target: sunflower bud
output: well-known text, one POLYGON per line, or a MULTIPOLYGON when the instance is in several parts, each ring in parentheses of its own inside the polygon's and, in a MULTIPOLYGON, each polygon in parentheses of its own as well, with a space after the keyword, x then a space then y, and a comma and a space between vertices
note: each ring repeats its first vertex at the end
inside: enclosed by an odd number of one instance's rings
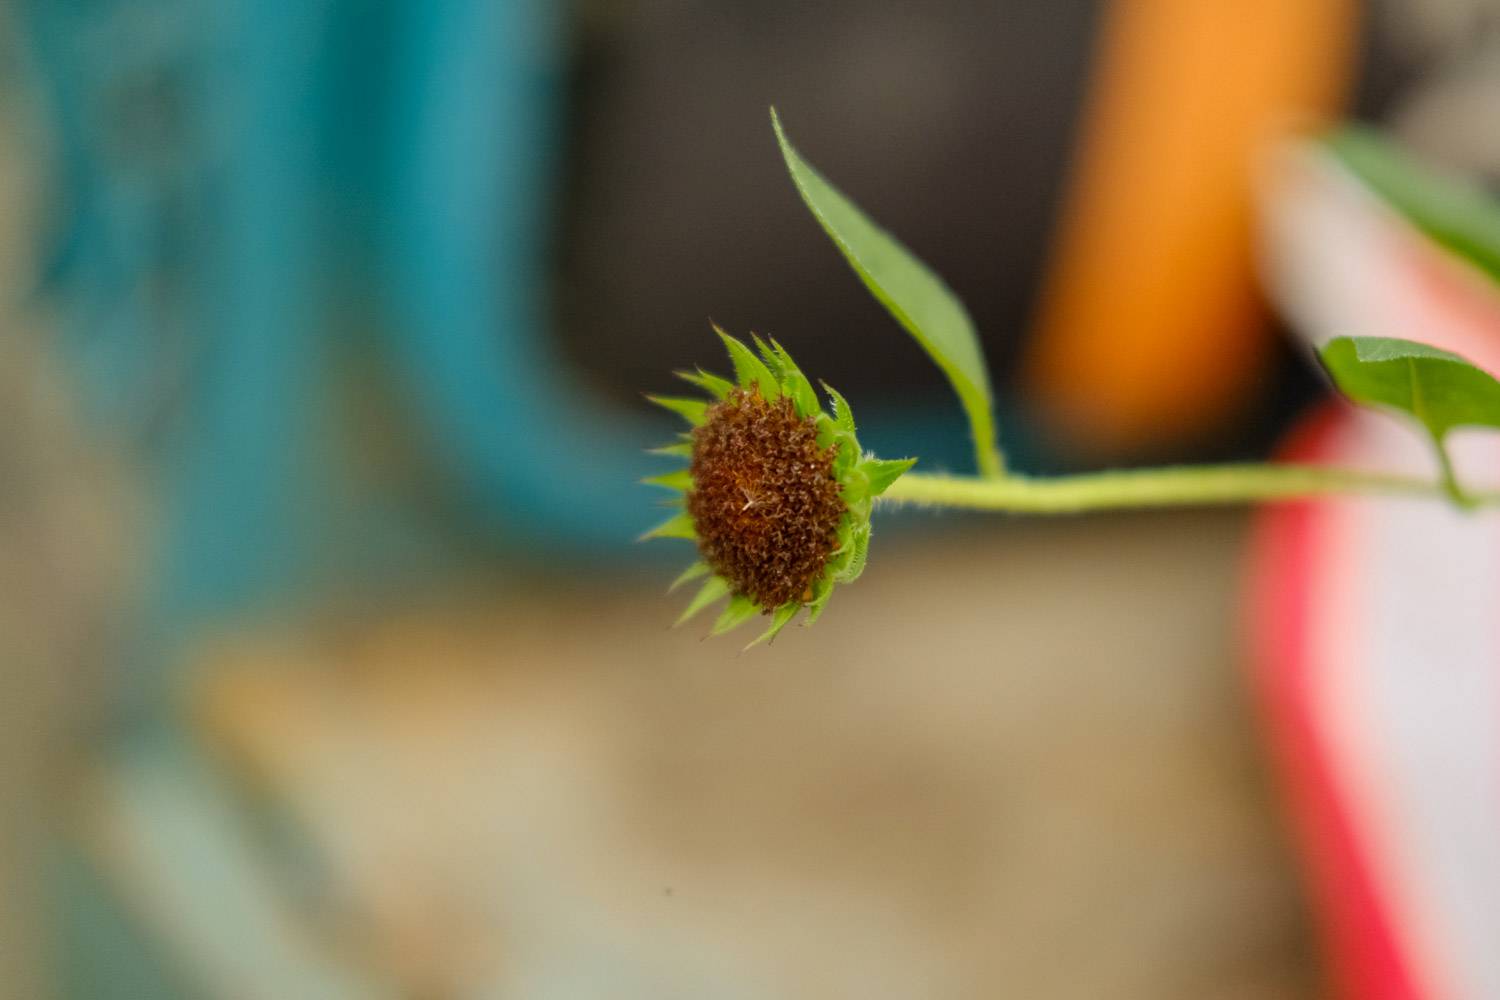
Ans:
POLYGON ((836 584, 852 582, 863 570, 869 548, 871 502, 916 460, 881 460, 861 452, 847 401, 824 383, 833 411, 825 413, 810 382, 781 345, 754 337, 756 351, 715 327, 729 352, 736 379, 732 381, 700 371, 676 373, 708 394, 709 398, 647 397, 687 419, 692 430, 656 452, 688 458, 690 467, 645 481, 681 493, 679 513, 644 536, 695 540, 701 557, 672 586, 706 577, 678 623, 683 623, 723 597, 730 599, 711 629, 714 635, 725 633, 759 613, 772 616, 771 624, 751 645, 772 639, 805 606, 810 624, 821 614, 836 584))

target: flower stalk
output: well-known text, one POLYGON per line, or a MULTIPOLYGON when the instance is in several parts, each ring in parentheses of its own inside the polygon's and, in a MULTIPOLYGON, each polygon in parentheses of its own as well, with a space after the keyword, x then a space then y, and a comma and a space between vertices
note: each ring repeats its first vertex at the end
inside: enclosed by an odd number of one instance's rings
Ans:
MULTIPOLYGON (((1025 514, 1066 514, 1096 511, 1210 505, 1226 505, 1354 493, 1441 499, 1450 495, 1445 483, 1413 477, 1300 464, 1226 464, 1111 471, 1044 478, 1013 475, 995 478, 909 473, 896 480, 880 499, 881 505, 910 504, 928 507, 1025 514)), ((1495 494, 1474 493, 1466 498, 1477 504, 1494 504, 1500 497, 1495 494)))

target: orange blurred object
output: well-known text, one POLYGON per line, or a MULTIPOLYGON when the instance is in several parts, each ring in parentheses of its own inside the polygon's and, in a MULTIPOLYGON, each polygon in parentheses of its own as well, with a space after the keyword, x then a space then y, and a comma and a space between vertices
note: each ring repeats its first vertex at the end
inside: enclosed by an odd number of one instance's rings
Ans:
POLYGON ((1359 10, 1354 0, 1117 0, 1106 19, 1101 57, 1050 273, 1043 290, 1037 340, 1025 380, 1050 426, 1066 444, 1095 458, 1144 454, 1202 441, 1239 413, 1267 360, 1270 341, 1252 267, 1251 190, 1256 153, 1266 138, 1282 128, 1318 121, 1338 110, 1350 79, 1359 10))

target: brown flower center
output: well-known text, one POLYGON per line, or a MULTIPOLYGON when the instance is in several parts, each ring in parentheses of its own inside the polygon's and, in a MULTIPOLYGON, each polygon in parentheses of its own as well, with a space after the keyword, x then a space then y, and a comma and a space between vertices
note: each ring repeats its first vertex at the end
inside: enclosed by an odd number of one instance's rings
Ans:
POLYGON ((768 403, 756 393, 735 388, 724 401, 710 407, 702 424, 694 432, 691 470, 693 487, 685 496, 705 561, 735 589, 767 610, 812 598, 810 589, 834 549, 839 521, 846 509, 833 470, 834 448, 819 448, 814 420, 798 416, 789 398, 768 403))

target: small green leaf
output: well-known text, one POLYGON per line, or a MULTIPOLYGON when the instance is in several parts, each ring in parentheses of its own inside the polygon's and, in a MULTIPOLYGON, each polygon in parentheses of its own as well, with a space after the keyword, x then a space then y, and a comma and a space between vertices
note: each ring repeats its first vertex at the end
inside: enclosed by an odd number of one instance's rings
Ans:
POLYGON ((691 516, 684 511, 640 536, 640 541, 656 538, 675 538, 695 540, 697 536, 691 516))
POLYGON ((673 372, 677 377, 708 392, 717 399, 722 400, 734 386, 733 382, 700 370, 695 372, 681 371, 673 372))
POLYGON ((691 488, 692 480, 690 471, 685 468, 671 472, 646 478, 640 481, 646 485, 652 485, 676 491, 685 491, 691 488))
POLYGON ((1500 427, 1500 381, 1455 354, 1413 341, 1373 337, 1337 337, 1322 348, 1322 361, 1343 394, 1358 403, 1388 407, 1408 414, 1422 423, 1434 438, 1443 438, 1452 427, 1471 425, 1500 427))
POLYGON ((1413 418, 1425 428, 1436 447, 1446 486, 1455 501, 1466 502, 1453 474, 1444 438, 1452 428, 1463 426, 1500 427, 1500 381, 1457 355, 1421 343, 1391 338, 1365 337, 1338 337, 1321 348, 1321 361, 1342 393, 1356 403, 1395 410, 1413 418))
POLYGON ((685 584, 710 573, 710 568, 706 563, 699 561, 686 568, 672 583, 666 592, 671 593, 678 589, 685 584))
POLYGON ((674 626, 681 626, 694 617, 709 605, 726 596, 730 589, 729 584, 722 577, 714 576, 705 582, 689 603, 676 622, 674 626))
POLYGON ((678 457, 692 457, 692 443, 688 440, 674 443, 653 448, 647 449, 647 453, 655 455, 678 457))
POLYGON ((869 496, 874 497, 881 494, 904 473, 916 463, 917 459, 886 460, 871 458, 863 462, 861 466, 869 480, 869 496))
POLYGON ((753 386, 759 386, 761 397, 768 401, 773 401, 779 397, 779 383, 773 374, 759 358, 744 344, 715 325, 714 329, 724 343, 729 354, 740 385, 748 389, 753 386))
POLYGON ((732 630, 760 612, 760 608, 752 599, 743 595, 735 595, 712 626, 710 636, 718 636, 732 630))
POLYGON ((801 608, 797 603, 788 603, 777 609, 774 614, 772 624, 756 638, 745 646, 743 650, 747 650, 763 643, 770 643, 792 619, 801 608))
POLYGON ((645 396, 650 402, 676 413, 695 426, 702 422, 709 404, 704 400, 681 397, 673 397, 649 395, 645 396))
POLYGON ((1003 459, 997 447, 990 385, 982 351, 969 315, 952 291, 924 264, 889 234, 877 226, 853 203, 804 160, 790 142, 773 108, 771 121, 787 167, 803 200, 872 294, 917 341, 949 379, 969 419, 979 471, 985 476, 1003 473, 1003 459))

